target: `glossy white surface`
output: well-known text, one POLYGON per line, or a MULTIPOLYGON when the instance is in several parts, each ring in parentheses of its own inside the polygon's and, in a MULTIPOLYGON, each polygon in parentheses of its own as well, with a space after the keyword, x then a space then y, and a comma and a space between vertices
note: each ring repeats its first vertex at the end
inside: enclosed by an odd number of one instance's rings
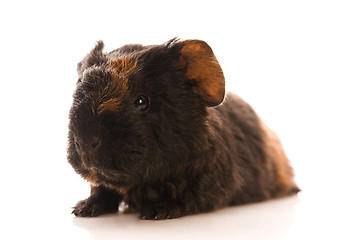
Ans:
POLYGON ((296 3, 288 1, 256 1, 212 2, 184 1, 173 3, 166 1, 137 1, 93 3, 89 1, 65 2, 38 1, 0 2, 1 37, 0 132, 1 187, 0 214, 2 221, 0 239, 232 239, 361 239, 360 205, 361 133, 361 31, 360 1, 306 1, 296 3), (72 206, 79 200, 88 197, 89 186, 76 175, 66 161, 67 117, 71 102, 71 96, 77 79, 76 64, 93 46, 96 40, 104 39, 106 52, 127 43, 153 44, 165 42, 174 36, 203 39, 210 44, 222 66, 227 80, 227 89, 237 93, 250 103, 269 126, 279 134, 296 172, 296 179, 303 191, 298 196, 218 210, 214 212, 164 221, 142 221, 134 214, 117 214, 94 218, 75 218, 70 214, 72 206))

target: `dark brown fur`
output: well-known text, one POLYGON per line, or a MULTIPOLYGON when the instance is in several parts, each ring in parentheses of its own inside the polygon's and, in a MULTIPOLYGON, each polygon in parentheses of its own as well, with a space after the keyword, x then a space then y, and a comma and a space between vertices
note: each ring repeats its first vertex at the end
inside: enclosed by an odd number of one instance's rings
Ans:
POLYGON ((127 45, 109 53, 102 53, 103 43, 99 42, 95 49, 88 54, 78 66, 79 78, 74 96, 74 102, 70 113, 68 159, 75 171, 92 184, 90 197, 76 204, 73 213, 77 216, 94 216, 118 211, 118 205, 122 200, 134 211, 138 211, 143 219, 158 219, 173 218, 218 209, 226 206, 258 201, 285 196, 300 191, 293 181, 293 173, 278 138, 260 119, 250 106, 240 98, 230 93, 225 96, 223 72, 211 49, 205 42, 197 40, 178 41, 172 40, 163 45, 146 46, 138 45, 127 45))

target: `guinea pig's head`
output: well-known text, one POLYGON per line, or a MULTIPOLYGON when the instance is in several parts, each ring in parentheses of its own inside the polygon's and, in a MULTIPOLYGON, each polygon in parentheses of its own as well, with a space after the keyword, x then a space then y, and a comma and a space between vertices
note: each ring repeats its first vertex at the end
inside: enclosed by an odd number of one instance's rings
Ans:
POLYGON ((96 46, 78 65, 78 71, 79 77, 73 97, 73 104, 70 111, 68 159, 75 170, 87 180, 96 185, 104 184, 115 187, 127 187, 147 181, 152 181, 167 175, 175 174, 183 168, 189 168, 194 162, 191 156, 207 141, 207 107, 214 107, 222 102, 225 93, 223 72, 211 49, 205 42, 198 40, 191 40, 181 41, 173 39, 165 44, 149 46, 135 45, 126 45, 109 53, 103 53, 103 42, 98 42, 96 46))

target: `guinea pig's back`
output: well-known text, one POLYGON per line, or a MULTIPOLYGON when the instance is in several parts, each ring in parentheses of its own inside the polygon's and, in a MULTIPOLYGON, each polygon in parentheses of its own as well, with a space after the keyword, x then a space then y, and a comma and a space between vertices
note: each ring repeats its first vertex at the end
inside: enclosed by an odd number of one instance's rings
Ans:
POLYGON ((224 102, 219 106, 210 110, 210 122, 219 136, 217 137, 226 143, 222 146, 227 153, 228 161, 234 168, 237 173, 235 173, 234 181, 239 182, 236 189, 232 202, 234 204, 264 200, 270 198, 288 195, 299 191, 296 185, 293 181, 293 172, 278 136, 265 125, 250 105, 241 98, 232 93, 227 93, 224 102))

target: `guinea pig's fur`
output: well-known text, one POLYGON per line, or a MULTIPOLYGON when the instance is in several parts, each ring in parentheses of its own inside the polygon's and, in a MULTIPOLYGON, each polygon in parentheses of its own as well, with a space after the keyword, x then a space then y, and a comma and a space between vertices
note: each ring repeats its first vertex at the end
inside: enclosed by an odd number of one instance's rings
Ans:
POLYGON ((108 53, 103 52, 104 43, 100 41, 95 47, 78 65, 78 80, 70 113, 68 149, 68 160, 78 174, 91 183, 91 194, 88 199, 78 202, 73 212, 77 216, 96 216, 107 213, 117 212, 120 202, 125 202, 131 212, 140 212, 141 219, 161 219, 172 218, 209 211, 232 205, 255 202, 296 193, 300 190, 293 181, 293 172, 277 136, 261 121, 259 117, 247 103, 232 93, 225 94, 225 82, 222 70, 210 47, 203 41, 173 39, 162 45, 143 46, 135 44, 127 45, 108 53))

